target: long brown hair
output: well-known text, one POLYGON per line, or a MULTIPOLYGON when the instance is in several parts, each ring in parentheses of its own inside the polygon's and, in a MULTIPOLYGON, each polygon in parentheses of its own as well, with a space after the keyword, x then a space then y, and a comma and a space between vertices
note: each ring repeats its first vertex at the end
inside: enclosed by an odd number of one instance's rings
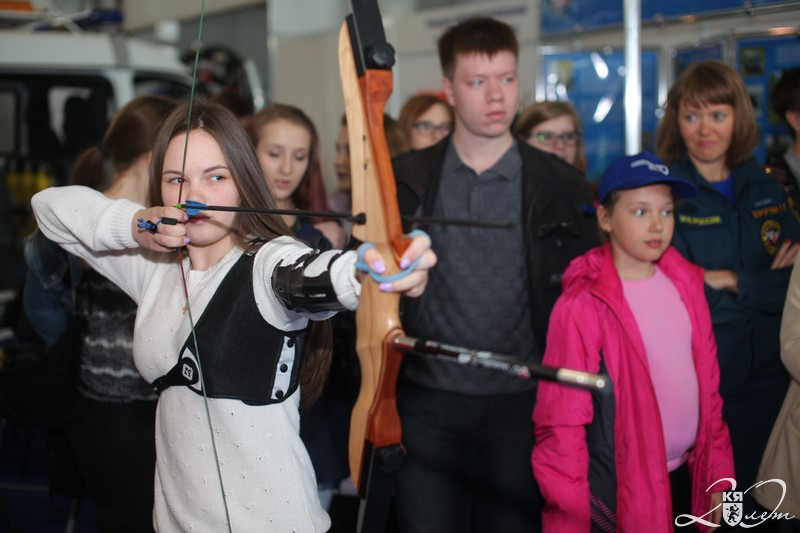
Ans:
POLYGON ((69 179, 69 184, 84 185, 102 191, 114 180, 114 175, 107 175, 106 162, 110 163, 115 175, 130 169, 139 158, 153 150, 155 136, 164 118, 179 102, 163 96, 146 95, 134 98, 122 107, 115 115, 100 144, 87 148, 78 156, 69 179))
POLYGON ((734 125, 732 138, 726 154, 726 165, 730 168, 740 165, 750 158, 760 139, 750 96, 739 74, 731 67, 719 61, 709 60, 690 65, 679 77, 669 91, 664 115, 658 128, 657 141, 658 156, 667 164, 673 163, 686 155, 687 149, 680 132, 679 119, 680 106, 681 102, 697 107, 722 104, 730 105, 734 111, 734 125))
MULTIPOLYGON (((179 105, 166 119, 157 136, 151 166, 150 205, 163 205, 160 184, 164 158, 170 141, 178 136, 185 136, 188 131, 201 130, 212 136, 220 146, 238 191, 242 207, 275 208, 275 203, 262 172, 250 139, 240 122, 231 111, 219 104, 200 99, 190 104, 179 105)), ((318 398, 322 391, 330 368, 332 339, 329 321, 310 321, 308 331, 305 356, 300 370, 301 408, 307 408, 318 398)), ((234 218, 231 230, 238 245, 247 251, 255 251, 266 242, 278 236, 293 235, 281 216, 272 214, 237 212, 234 218)))

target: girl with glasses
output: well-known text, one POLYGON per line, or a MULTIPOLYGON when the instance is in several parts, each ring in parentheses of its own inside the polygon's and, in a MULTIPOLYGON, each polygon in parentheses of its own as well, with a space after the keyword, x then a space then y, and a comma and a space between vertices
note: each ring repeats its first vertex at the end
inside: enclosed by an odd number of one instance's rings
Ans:
POLYGON ((405 132, 412 149, 417 150, 422 149, 437 143, 452 131, 453 123, 453 113, 449 104, 433 94, 417 94, 406 101, 401 110, 398 121, 401 129, 405 132))
POLYGON ((580 121, 576 111, 572 105, 566 102, 546 101, 531 105, 523 111, 514 129, 516 134, 522 137, 531 145, 544 151, 555 154, 574 166, 586 176, 587 170, 585 151, 582 141, 580 121))

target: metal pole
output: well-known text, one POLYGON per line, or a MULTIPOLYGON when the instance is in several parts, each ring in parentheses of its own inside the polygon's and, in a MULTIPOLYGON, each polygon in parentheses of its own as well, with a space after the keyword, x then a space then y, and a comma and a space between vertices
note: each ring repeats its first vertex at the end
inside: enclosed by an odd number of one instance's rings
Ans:
POLYGON ((642 133, 641 126, 642 122, 641 69, 641 43, 640 39, 641 27, 641 0, 623 0, 624 22, 624 34, 625 40, 624 49, 626 74, 624 95, 625 111, 625 151, 628 155, 640 152, 642 143, 642 133))

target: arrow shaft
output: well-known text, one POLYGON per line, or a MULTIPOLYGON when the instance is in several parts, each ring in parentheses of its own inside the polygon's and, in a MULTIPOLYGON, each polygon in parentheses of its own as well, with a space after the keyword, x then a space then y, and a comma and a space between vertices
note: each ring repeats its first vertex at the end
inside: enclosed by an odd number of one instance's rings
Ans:
POLYGON ((252 207, 228 206, 204 205, 194 205, 186 203, 178 204, 179 209, 187 209, 197 211, 214 211, 237 212, 260 213, 283 215, 297 215, 315 217, 342 218, 355 223, 363 223, 364 218, 363 214, 354 215, 350 213, 345 213, 325 211, 315 211, 291 209, 264 208, 252 207))
POLYGON ((496 370, 525 379, 537 378, 566 383, 589 389, 600 390, 606 389, 609 381, 606 377, 586 372, 563 368, 551 367, 527 362, 512 356, 497 354, 487 351, 477 350, 445 344, 434 341, 421 339, 405 336, 398 336, 391 341, 400 350, 411 353, 433 355, 458 363, 496 370))
MULTIPOLYGON (((315 211, 292 209, 264 208, 252 207, 224 206, 180 203, 177 207, 181 209, 187 209, 195 211, 216 211, 262 213, 284 215, 297 215, 315 217, 342 218, 357 224, 362 224, 366 222, 366 216, 362 213, 355 215, 348 213, 325 211, 315 211)), ((411 223, 437 225, 451 225, 496 228, 510 228, 512 224, 506 221, 485 221, 465 219, 441 219, 429 217, 409 216, 402 216, 403 221, 411 223)))

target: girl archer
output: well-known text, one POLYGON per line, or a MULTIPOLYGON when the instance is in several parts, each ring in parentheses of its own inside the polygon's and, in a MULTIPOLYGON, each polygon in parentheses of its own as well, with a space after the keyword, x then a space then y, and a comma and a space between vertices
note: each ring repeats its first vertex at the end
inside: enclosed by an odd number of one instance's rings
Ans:
MULTIPOLYGON (((80 187, 47 189, 31 200, 40 228, 47 237, 84 260, 127 292, 138 303, 133 352, 138 371, 160 392, 156 421, 156 480, 154 524, 158 531, 247 531, 255 529, 282 531, 326 531, 331 522, 318 500, 313 469, 299 435, 299 405, 318 397, 330 360, 329 340, 319 322, 339 310, 357 307, 362 272, 356 269, 356 252, 317 252, 294 239, 280 216, 260 213, 202 211, 191 217, 174 206, 185 198, 214 205, 271 207, 275 206, 248 137, 233 114, 220 105, 198 102, 179 106, 166 120, 157 136, 151 167, 150 209, 126 200, 113 201, 89 189, 80 187), (173 251, 184 246, 180 269, 176 268, 173 251), (143 230, 141 221, 156 221, 143 230)), ((426 236, 416 236, 400 261, 403 268, 419 259, 418 268, 398 281, 381 283, 380 289, 419 297, 427 282, 427 271, 437 262, 426 236)), ((371 247, 362 256, 371 271, 380 274, 386 269, 379 253, 371 247)))

